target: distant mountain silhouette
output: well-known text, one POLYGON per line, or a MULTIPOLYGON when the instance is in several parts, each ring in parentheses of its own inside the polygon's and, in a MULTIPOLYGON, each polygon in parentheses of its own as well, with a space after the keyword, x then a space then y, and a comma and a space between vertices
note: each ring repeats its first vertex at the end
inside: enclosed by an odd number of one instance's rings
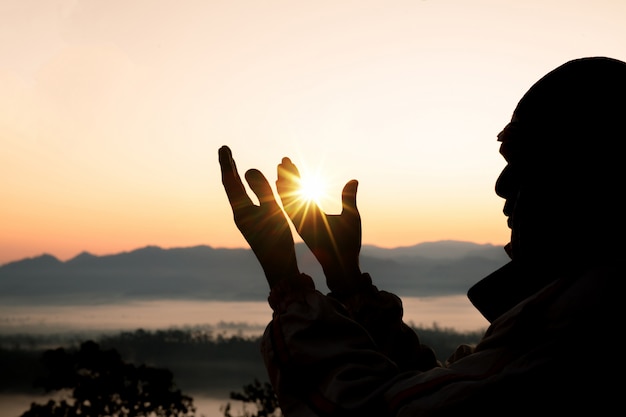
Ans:
MULTIPOLYGON (((254 254, 248 249, 227 249, 202 246, 168 249, 149 246, 132 251, 103 256, 97 256, 84 252, 64 263, 49 254, 8 263, 0 267, 0 304, 79 304, 124 302, 134 300, 163 299, 222 300, 235 301, 263 301, 267 299, 268 287, 254 254)), ((394 292, 401 296, 426 296, 464 294, 471 285, 489 273, 506 263, 508 259, 502 247, 455 241, 438 241, 391 249, 367 245, 362 248, 361 266, 363 271, 369 272, 379 288, 394 292)), ((319 291, 327 292, 321 268, 303 243, 296 245, 301 270, 313 276, 319 291)))

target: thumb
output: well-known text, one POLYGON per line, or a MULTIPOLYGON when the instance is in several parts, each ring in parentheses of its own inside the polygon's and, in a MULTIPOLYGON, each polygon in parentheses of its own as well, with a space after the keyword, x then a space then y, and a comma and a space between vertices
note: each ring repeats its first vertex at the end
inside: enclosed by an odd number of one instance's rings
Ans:
POLYGON ((262 204, 267 203, 276 204, 276 203, 271 187, 269 183, 265 177, 259 170, 255 169, 250 169, 245 173, 245 177, 252 190, 258 198, 261 205, 262 204))
POLYGON ((356 200, 356 197, 358 185, 358 180, 352 180, 347 182, 342 191, 342 212, 358 212, 356 200))

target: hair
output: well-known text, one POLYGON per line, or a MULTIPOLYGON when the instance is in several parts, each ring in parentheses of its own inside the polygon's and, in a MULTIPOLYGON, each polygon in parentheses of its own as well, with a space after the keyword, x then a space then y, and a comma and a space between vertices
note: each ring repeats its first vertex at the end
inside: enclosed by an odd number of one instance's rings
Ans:
POLYGON ((518 119, 527 131, 531 131, 526 149, 541 147, 541 152, 531 152, 529 156, 554 158, 562 155, 583 160, 585 164, 592 162, 600 164, 607 158, 614 156, 617 148, 626 137, 625 121, 626 113, 626 62, 606 57, 588 57, 569 61, 551 71, 535 83, 520 100, 514 112, 514 117, 518 119), (590 160, 591 155, 601 160, 590 160))

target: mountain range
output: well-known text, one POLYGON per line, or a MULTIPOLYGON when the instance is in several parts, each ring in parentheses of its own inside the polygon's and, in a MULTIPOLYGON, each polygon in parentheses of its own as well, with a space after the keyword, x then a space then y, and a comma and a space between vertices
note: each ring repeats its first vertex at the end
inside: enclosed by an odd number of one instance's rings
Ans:
MULTIPOLYGON (((112 303, 136 300, 175 299, 238 301, 263 301, 267 299, 268 287, 261 268, 250 249, 225 249, 202 245, 192 247, 165 249, 154 246, 148 246, 131 251, 111 255, 99 256, 84 252, 69 260, 62 261, 48 254, 16 261, 0 266, 0 303, 17 305, 44 304, 73 304, 112 303)), ((465 294, 468 288, 483 277, 506 263, 508 258, 501 246, 457 241, 437 241, 390 249, 365 244, 361 251, 361 270, 370 273, 376 286, 403 296, 433 296, 465 294)), ((300 270, 312 276, 318 289, 323 292, 328 292, 319 264, 303 243, 298 243, 296 247, 300 270)))

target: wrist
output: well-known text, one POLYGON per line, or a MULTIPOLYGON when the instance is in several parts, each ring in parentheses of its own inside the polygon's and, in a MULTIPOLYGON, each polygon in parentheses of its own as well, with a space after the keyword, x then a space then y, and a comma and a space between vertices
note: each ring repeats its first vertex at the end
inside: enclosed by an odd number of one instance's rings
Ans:
POLYGON ((371 292, 374 287, 372 281, 371 276, 367 273, 361 273, 359 269, 358 273, 354 272, 348 275, 342 275, 330 277, 327 276, 327 283, 333 297, 340 300, 351 297, 356 294, 371 292))
POLYGON ((303 273, 301 273, 296 276, 289 279, 282 280, 278 284, 271 288, 270 294, 268 298, 268 303, 274 312, 281 312, 285 311, 288 305, 295 301, 302 300, 306 294, 315 291, 315 286, 311 277, 303 273))
POLYGON ((290 282, 297 279, 301 274, 298 267, 296 262, 295 261, 289 262, 279 266, 275 265, 264 267, 264 273, 269 284, 271 289, 276 286, 284 282, 290 282))
POLYGON ((353 282, 355 283, 360 282, 362 274, 359 264, 358 258, 352 261, 344 261, 337 259, 330 262, 321 263, 324 274, 327 279, 333 280, 340 280, 347 283, 353 282))

